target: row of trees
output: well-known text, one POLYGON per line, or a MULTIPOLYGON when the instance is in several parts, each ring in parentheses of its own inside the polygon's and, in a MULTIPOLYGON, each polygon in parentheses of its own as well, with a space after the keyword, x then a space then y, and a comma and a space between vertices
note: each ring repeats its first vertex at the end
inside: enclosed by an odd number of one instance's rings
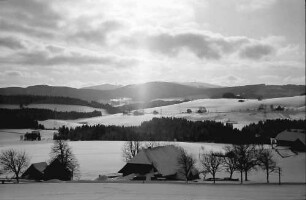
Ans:
MULTIPOLYGON (((201 153, 199 153, 199 160, 201 167, 202 167, 200 171, 204 176, 204 179, 208 173, 211 175, 215 184, 216 176, 217 172, 224 171, 228 172, 229 174, 228 180, 233 180, 233 175, 236 171, 240 173, 240 177, 241 185, 243 182, 243 173, 244 175, 244 180, 248 182, 248 173, 252 170, 260 168, 265 171, 266 175, 266 180, 269 184, 269 177, 272 172, 275 172, 280 169, 277 166, 271 149, 264 148, 264 145, 244 144, 240 144, 238 145, 228 145, 224 147, 224 153, 221 152, 205 151, 204 147, 201 148, 201 153)), ((124 161, 128 161, 134 157, 141 149, 145 149, 149 147, 154 148, 152 147, 161 146, 164 144, 153 142, 129 141, 124 143, 122 150, 122 154, 124 161)), ((191 171, 196 166, 197 160, 193 155, 188 153, 185 149, 181 148, 181 156, 178 157, 178 163, 180 167, 179 171, 185 178, 188 183, 188 178, 191 171)))
POLYGON ((59 134, 54 138, 56 139, 60 138, 74 140, 119 140, 124 141, 135 140, 158 141, 179 141, 202 142, 231 143, 270 143, 270 138, 275 136, 282 131, 289 128, 297 128, 306 129, 306 120, 267 120, 264 122, 260 121, 259 123, 246 126, 241 130, 236 129, 231 125, 225 125, 221 122, 209 121, 198 121, 194 122, 179 118, 153 118, 152 120, 144 122, 139 126, 130 127, 116 126, 109 126, 99 125, 91 126, 85 125, 81 127, 71 128, 63 127, 59 129, 59 134))
POLYGON ((63 139, 78 140, 119 140, 124 141, 135 140, 158 141, 190 141, 197 142, 201 141, 218 142, 227 142, 229 143, 239 141, 239 131, 231 126, 218 122, 213 121, 197 122, 192 122, 185 119, 175 118, 154 118, 148 122, 144 122, 139 126, 130 127, 116 126, 108 126, 100 125, 90 126, 86 125, 79 127, 69 129, 65 127, 60 128, 58 136, 63 139))
MULTIPOLYGON (((19 183, 20 178, 23 172, 26 170, 30 163, 30 158, 28 154, 24 151, 20 151, 13 149, 8 149, 0 152, 0 173, 13 173, 16 179, 17 183, 19 183)), ((49 164, 56 160, 58 160, 63 167, 73 174, 74 177, 79 178, 80 175, 79 170, 79 165, 77 160, 73 153, 71 148, 66 141, 62 140, 56 140, 51 148, 49 164)))
MULTIPOLYGON (((245 181, 248 181, 248 173, 252 170, 258 167, 265 170, 267 183, 269 183, 269 177, 271 173, 279 169, 276 164, 276 162, 273 157, 272 151, 261 146, 257 146, 248 144, 242 144, 238 145, 229 145, 224 147, 225 153, 217 152, 206 152, 203 146, 202 151, 199 155, 199 160, 202 168, 201 172, 206 176, 206 174, 211 174, 215 183, 217 172, 224 170, 230 174, 229 179, 231 180, 234 172, 236 171, 240 172, 240 180, 243 184, 243 174, 245 174, 245 181)), ((19 183, 20 176, 29 165, 30 161, 29 156, 23 151, 17 151, 13 149, 4 150, 0 155, 0 162, 1 170, 5 172, 10 172, 15 174, 15 178, 19 183)), ((67 142, 57 139, 51 149, 50 156, 50 163, 57 159, 58 161, 76 177, 79 177, 79 164, 67 142)), ((128 161, 136 155, 142 148, 146 148, 160 146, 161 144, 154 142, 127 141, 124 145, 122 149, 124 161, 128 161)), ((182 153, 178 159, 178 163, 180 167, 180 173, 183 174, 187 181, 192 169, 194 168, 197 161, 193 156, 183 149, 181 149, 182 153)))
POLYGON ((52 96, 48 96, 28 95, 0 95, 0 104, 11 104, 20 105, 20 109, 21 108, 30 104, 55 104, 70 105, 74 105, 87 106, 95 108, 104 109, 109 113, 111 114, 120 113, 121 111, 120 109, 112 106, 108 104, 104 104, 94 101, 89 102, 84 100, 73 98, 68 97, 52 96))
POLYGON ((266 179, 269 184, 269 179, 270 173, 279 169, 277 166, 271 150, 266 148, 262 145, 244 144, 240 144, 238 145, 229 145, 224 147, 225 153, 217 152, 206 152, 202 148, 202 152, 199 156, 200 162, 203 168, 203 174, 211 174, 215 184, 216 173, 224 170, 230 174, 229 179, 231 180, 235 171, 238 171, 240 174, 240 180, 243 184, 243 173, 244 175, 244 180, 248 182, 248 173, 252 170, 260 168, 266 172, 266 179))

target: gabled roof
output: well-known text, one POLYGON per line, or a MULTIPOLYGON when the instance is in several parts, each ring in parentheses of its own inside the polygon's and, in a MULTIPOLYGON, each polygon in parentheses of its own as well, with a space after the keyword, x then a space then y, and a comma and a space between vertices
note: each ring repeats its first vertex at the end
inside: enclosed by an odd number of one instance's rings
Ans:
POLYGON ((164 176, 176 174, 179 168, 178 162, 178 158, 181 153, 180 149, 179 148, 172 145, 168 145, 170 146, 163 146, 152 148, 145 149, 141 151, 133 158, 129 161, 128 160, 128 164, 141 164, 152 165, 156 168, 158 172, 164 176))
POLYGON ((275 139, 278 140, 284 141, 295 142, 296 140, 300 140, 304 145, 306 145, 305 136, 305 131, 298 129, 294 129, 290 130, 285 130, 278 134, 275 139))
POLYGON ((55 159, 48 165, 44 171, 45 179, 48 180, 52 179, 67 180, 71 180, 73 176, 73 172, 68 169, 67 168, 67 167, 62 164, 58 159, 55 159))
POLYGON ((33 163, 32 166, 36 169, 41 172, 43 172, 47 166, 47 163, 45 162, 40 162, 38 163, 33 163))
POLYGON ((146 152, 143 150, 141 151, 134 157, 130 160, 129 159, 128 163, 133 164, 146 164, 151 165, 152 163, 151 159, 150 161, 149 158, 147 156, 146 152))
POLYGON ((177 172, 179 168, 178 159, 181 154, 181 150, 179 148, 172 145, 168 145, 170 146, 164 146, 158 147, 151 149, 146 149, 145 151, 147 155, 152 162, 154 166, 158 171, 160 173, 164 175, 165 176, 174 174, 177 172))
POLYGON ((31 166, 22 174, 22 178, 30 179, 34 179, 38 180, 43 179, 44 172, 47 167, 47 163, 45 162, 41 162, 39 163, 35 163, 31 164, 31 166))

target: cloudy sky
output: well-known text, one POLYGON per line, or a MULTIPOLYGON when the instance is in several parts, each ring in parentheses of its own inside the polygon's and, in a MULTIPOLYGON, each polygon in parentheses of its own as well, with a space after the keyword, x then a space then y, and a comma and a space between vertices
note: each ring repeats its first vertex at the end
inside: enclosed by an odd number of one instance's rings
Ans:
POLYGON ((119 84, 131 84, 152 81, 192 81, 203 82, 221 85, 240 85, 264 83, 269 84, 305 84, 305 9, 304 0, 140 0, 0 0, 0 87, 15 86, 26 86, 38 84, 61 85, 79 87, 106 83, 119 84))

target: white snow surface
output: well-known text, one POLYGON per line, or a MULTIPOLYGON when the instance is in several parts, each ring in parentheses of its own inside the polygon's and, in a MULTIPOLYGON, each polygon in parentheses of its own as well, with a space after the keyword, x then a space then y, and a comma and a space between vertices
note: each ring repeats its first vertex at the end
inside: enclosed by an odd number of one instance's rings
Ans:
POLYGON ((238 200, 236 199, 242 200, 246 199, 251 200, 290 200, 305 199, 305 190, 304 185, 248 185, 229 185, 195 184, 185 184, 161 183, 157 184, 153 183, 78 183, 45 183, 41 184, 37 183, 33 183, 29 184, 8 184, 0 185, 0 199, 11 200, 85 200, 95 200, 99 199, 116 200, 172 200, 238 200))
MULTIPOLYGON (((122 157, 122 149, 124 142, 122 141, 71 141, 73 142, 68 142, 72 149, 80 165, 81 179, 86 180, 94 180, 100 175, 118 172, 125 164, 125 163, 122 157)), ((49 161, 49 155, 51 147, 54 143, 51 139, 53 135, 53 131, 42 131, 42 141, 20 141, 19 138, 20 134, 30 130, 19 130, 19 135, 16 130, 0 130, 0 151, 2 150, 11 148, 26 151, 31 158, 31 163, 49 161)), ((283 173, 281 178, 283 182, 294 182, 305 183, 306 177, 305 171, 306 163, 305 153, 301 153, 285 158, 283 158, 274 151, 274 156, 278 163, 278 164, 282 169, 283 173)), ((184 148, 189 152, 193 154, 194 157, 198 159, 199 154, 203 145, 206 151, 211 150, 217 152, 222 151, 225 144, 205 143, 170 142, 164 144, 172 144, 180 146, 184 148)), ((264 172, 260 170, 250 172, 249 176, 250 182, 260 183, 264 183, 266 178, 264 172)), ((278 180, 278 176, 276 173, 272 173, 270 177, 270 181, 276 183, 278 180)), ((218 172, 217 177, 221 178, 229 176, 224 172, 218 172)), ((234 174, 235 178, 239 178, 239 173, 234 174)), ((200 164, 198 162, 196 166, 200 168, 200 164)))
POLYGON ((261 120, 272 119, 305 119, 305 96, 297 96, 293 97, 290 97, 267 99, 260 101, 252 99, 247 99, 242 102, 238 102, 238 99, 200 99, 173 105, 144 109, 144 115, 137 115, 139 116, 129 115, 117 114, 98 117, 74 120, 67 121, 67 125, 72 127, 79 123, 86 123, 89 125, 101 124, 108 125, 131 126, 139 126, 143 121, 148 121, 155 117, 170 117, 185 118, 192 121, 213 120, 223 122, 227 122, 229 121, 234 122, 233 126, 240 129, 244 126, 261 120), (278 105, 286 107, 286 111, 278 112, 269 110, 270 105, 278 106, 278 105), (207 113, 199 114, 195 112, 201 107, 205 107, 208 111, 207 113), (267 106, 267 112, 258 111, 258 107, 263 104, 267 106), (186 113, 187 109, 191 109, 192 113, 190 114, 186 113), (160 113, 158 114, 152 114, 154 110, 160 113))

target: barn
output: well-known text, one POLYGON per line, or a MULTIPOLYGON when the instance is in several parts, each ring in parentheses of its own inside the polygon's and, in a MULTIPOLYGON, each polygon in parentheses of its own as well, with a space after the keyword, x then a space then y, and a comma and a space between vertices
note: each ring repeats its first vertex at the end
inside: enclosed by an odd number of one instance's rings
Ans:
POLYGON ((44 178, 45 180, 56 179, 65 181, 72 180, 73 174, 70 170, 65 167, 58 159, 56 159, 50 163, 46 168, 44 171, 44 178))
MULTIPOLYGON (((180 180, 185 180, 184 176, 180 172, 180 167, 178 163, 178 159, 181 154, 181 148, 171 145, 167 146, 163 146, 152 148, 144 149, 139 152, 136 156, 126 163, 126 165, 117 173, 121 173, 125 176, 131 175, 137 177, 143 177, 147 180, 161 179, 180 180)), ((198 178, 198 171, 194 168, 190 174, 189 177, 190 180, 198 178)))
POLYGON ((306 150, 306 146, 305 135, 306 135, 305 130, 301 129, 290 129, 280 132, 275 138, 276 142, 277 140, 277 145, 282 146, 288 146, 292 148, 293 150, 304 151, 306 150))
POLYGON ((21 178, 25 179, 36 180, 43 180, 44 178, 44 170, 46 169, 47 165, 47 163, 45 162, 38 162, 40 163, 35 163, 31 164, 31 166, 22 174, 21 178))

